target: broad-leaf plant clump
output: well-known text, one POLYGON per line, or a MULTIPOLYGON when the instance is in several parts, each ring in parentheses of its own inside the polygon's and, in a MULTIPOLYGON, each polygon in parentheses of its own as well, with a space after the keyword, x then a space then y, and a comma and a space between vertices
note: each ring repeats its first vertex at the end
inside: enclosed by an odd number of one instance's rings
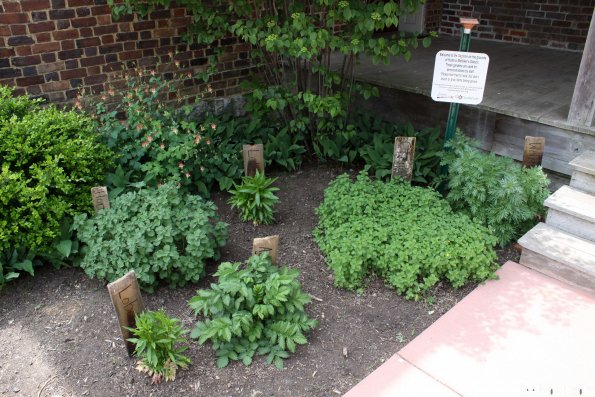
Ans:
POLYGON ((120 195, 111 204, 111 208, 102 210, 94 217, 90 218, 83 214, 76 217, 74 227, 86 253, 80 265, 89 276, 112 281, 124 275, 131 270, 135 271, 141 287, 151 292, 161 279, 173 287, 182 286, 189 282, 197 282, 205 273, 205 264, 207 260, 219 258, 219 248, 225 244, 227 237, 227 224, 217 221, 216 205, 198 196, 183 194, 178 187, 170 183, 155 189, 145 189, 120 195))
POLYGON ((257 170, 254 176, 244 176, 240 185, 234 185, 234 189, 228 191, 231 195, 229 202, 233 208, 239 209, 241 213, 241 217, 243 221, 251 221, 255 224, 271 224, 274 220, 274 206, 279 202, 279 198, 273 193, 280 189, 271 185, 276 181, 276 178, 267 178, 264 173, 257 170))
POLYGON ((353 182, 346 173, 333 181, 325 191, 323 204, 316 210, 320 220, 314 236, 335 276, 335 284, 341 287, 354 290, 363 289, 365 278, 375 273, 408 299, 418 299, 422 294, 442 280, 448 280, 455 289, 471 281, 482 281, 493 276, 497 266, 494 248, 497 240, 485 227, 475 223, 465 215, 453 213, 446 200, 433 190, 415 187, 398 180, 387 183, 371 180, 363 171, 353 182))
POLYGON ((306 333, 317 327, 317 322, 309 318, 304 308, 311 300, 310 296, 303 291, 298 280, 299 274, 298 270, 273 265, 268 253, 251 256, 245 264, 225 262, 220 265, 215 275, 219 281, 212 284, 210 289, 199 290, 196 296, 189 301, 190 307, 202 318, 191 333, 192 338, 197 338, 200 344, 210 341, 216 353, 218 367, 226 367, 231 360, 240 360, 246 365, 250 365, 255 354, 266 355, 268 364, 273 364, 279 368, 283 368, 283 360, 296 350, 297 346, 307 344, 306 333))

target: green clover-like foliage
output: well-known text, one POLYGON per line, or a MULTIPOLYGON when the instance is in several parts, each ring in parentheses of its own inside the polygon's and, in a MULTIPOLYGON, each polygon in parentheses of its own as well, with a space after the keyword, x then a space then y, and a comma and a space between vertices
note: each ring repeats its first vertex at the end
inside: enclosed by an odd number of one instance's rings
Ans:
POLYGON ((151 292, 160 280, 166 281, 171 287, 182 286, 189 282, 197 282, 204 274, 204 267, 207 260, 219 258, 219 248, 225 244, 227 236, 227 223, 217 222, 216 205, 198 196, 188 195, 181 192, 178 187, 170 183, 155 189, 147 189, 118 196, 111 204, 111 208, 101 210, 93 219, 83 215, 75 217, 74 227, 86 253, 80 267, 90 276, 112 281, 122 276, 131 270, 135 271, 141 287, 151 292))
POLYGON ((487 228, 474 222, 465 215, 453 213, 446 200, 433 190, 412 186, 399 180, 388 183, 371 180, 363 171, 353 183, 346 173, 335 179, 325 191, 323 204, 316 210, 320 220, 314 236, 335 276, 335 282, 338 286, 356 290, 362 288, 364 279, 373 273, 381 277, 407 299, 416 299, 441 280, 446 279, 455 287, 459 287, 470 281, 481 281, 494 276, 496 255, 493 248, 497 241, 487 228))
POLYGON ((241 212, 242 221, 252 221, 256 224, 271 224, 274 220, 274 205, 278 203, 280 199, 273 193, 279 190, 277 187, 271 186, 278 178, 268 178, 257 170, 254 176, 243 177, 240 185, 234 184, 234 189, 230 190, 231 197, 228 202, 234 208, 238 208, 241 212))
POLYGON ((246 365, 250 365, 255 354, 266 355, 268 364, 273 364, 279 368, 283 368, 283 360, 296 350, 297 346, 307 343, 305 333, 316 327, 318 322, 309 318, 304 308, 311 300, 309 295, 302 291, 298 278, 299 271, 285 267, 278 267, 272 264, 268 253, 250 257, 245 265, 227 262, 220 265, 215 275, 218 279, 218 283, 212 283, 210 289, 200 290, 189 302, 189 306, 204 319, 199 321, 190 335, 202 344, 210 340, 217 357, 217 367, 226 367, 230 360, 240 360, 246 365))

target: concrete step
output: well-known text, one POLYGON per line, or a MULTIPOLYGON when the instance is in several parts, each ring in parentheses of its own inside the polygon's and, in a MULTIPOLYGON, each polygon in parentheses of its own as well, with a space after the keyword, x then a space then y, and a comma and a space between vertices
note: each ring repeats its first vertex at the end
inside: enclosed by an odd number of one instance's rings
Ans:
POLYGON ((588 193, 595 195, 595 151, 586 151, 569 163, 574 169, 571 177, 570 186, 588 193))
POLYGON ((519 243, 523 248, 519 263, 554 278, 578 287, 595 294, 595 243, 574 236, 544 223, 540 223, 519 239, 519 243))
POLYGON ((586 193, 568 186, 562 186, 543 203, 549 208, 546 223, 551 226, 579 237, 593 241, 595 241, 595 196, 586 193))

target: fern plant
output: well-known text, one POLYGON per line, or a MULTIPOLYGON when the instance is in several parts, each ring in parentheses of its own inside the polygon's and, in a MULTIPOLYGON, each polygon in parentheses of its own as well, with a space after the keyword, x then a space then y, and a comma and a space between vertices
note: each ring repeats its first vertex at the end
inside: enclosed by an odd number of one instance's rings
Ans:
POLYGON ((188 331, 184 330, 179 319, 169 317, 163 309, 158 311, 148 311, 135 315, 136 327, 128 329, 136 336, 127 340, 135 344, 134 354, 139 357, 136 369, 151 376, 151 384, 159 384, 162 380, 169 381, 175 380, 176 374, 178 368, 186 369, 191 362, 189 358, 182 354, 188 346, 176 347, 176 345, 188 342, 184 336, 188 331))
POLYGON ((198 338, 200 345, 210 340, 216 353, 218 367, 226 367, 230 360, 240 360, 246 365, 250 365, 255 354, 266 355, 268 364, 273 364, 279 368, 283 368, 283 360, 296 350, 297 345, 307 344, 305 333, 316 327, 317 322, 309 318, 303 307, 311 301, 310 296, 303 292, 298 281, 299 271, 273 265, 268 253, 251 256, 243 267, 241 263, 222 263, 215 274, 219 282, 211 285, 211 289, 198 291, 197 295, 188 302, 197 315, 204 315, 204 320, 198 321, 191 334, 192 338, 198 338))
POLYGON ((448 186, 449 192, 447 198, 454 210, 465 213, 478 222, 492 229, 500 245, 504 245, 526 232, 538 222, 539 218, 545 216, 545 208, 543 204, 549 193, 548 186, 549 182, 541 167, 525 168, 508 157, 499 157, 492 153, 486 154, 477 149, 477 143, 459 133, 449 144, 450 150, 443 154, 443 164, 448 166, 448 186))
POLYGON ((274 213, 273 206, 278 203, 279 199, 274 193, 278 188, 271 186, 278 178, 268 178, 257 170, 255 175, 243 177, 241 185, 234 185, 235 189, 229 190, 232 196, 229 200, 229 204, 234 208, 238 208, 241 212, 242 221, 252 221, 256 224, 271 224, 274 220, 274 213))

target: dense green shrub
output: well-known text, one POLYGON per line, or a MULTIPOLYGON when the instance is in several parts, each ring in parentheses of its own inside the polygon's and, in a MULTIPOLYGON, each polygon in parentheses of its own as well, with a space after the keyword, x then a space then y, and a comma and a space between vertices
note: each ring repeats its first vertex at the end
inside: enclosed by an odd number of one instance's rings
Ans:
POLYGON ((93 218, 82 215, 76 217, 74 227, 81 242, 86 245, 86 252, 81 266, 89 276, 112 281, 132 270, 136 272, 140 284, 145 290, 152 291, 160 280, 164 280, 172 287, 184 285, 188 282, 197 282, 204 274, 205 262, 209 259, 218 259, 219 255, 218 249, 225 244, 227 236, 227 225, 222 222, 216 222, 216 206, 200 197, 183 194, 174 184, 170 183, 155 189, 146 189, 118 196, 111 204, 111 209, 103 209, 93 218))
POLYGON ((118 163, 127 179, 123 179, 112 176, 111 181, 114 187, 121 188, 128 184, 143 181, 152 187, 160 183, 173 182, 179 184, 184 190, 207 196, 216 183, 222 191, 231 187, 233 180, 239 178, 242 172, 241 141, 234 138, 233 134, 237 126, 232 120, 220 127, 215 117, 210 117, 200 122, 190 117, 193 107, 188 105, 169 103, 165 100, 166 96, 174 91, 173 82, 164 80, 150 70, 139 70, 136 75, 126 77, 127 85, 113 108, 105 103, 110 95, 116 97, 116 91, 110 90, 94 107, 94 114, 98 124, 98 128, 109 146, 119 154, 118 163))
POLYGON ((465 215, 453 213, 446 201, 436 192, 397 181, 387 183, 371 180, 362 172, 353 183, 347 175, 342 175, 335 179, 325 191, 323 204, 316 210, 321 219, 314 236, 335 275, 335 281, 338 286, 350 289, 361 289, 365 277, 374 272, 408 299, 416 299, 440 280, 447 279, 456 289, 469 281, 485 280, 493 275, 496 257, 493 247, 497 241, 485 227, 475 224, 465 215))
POLYGON ((12 99, 4 89, 0 97, 0 108, 8 118, 0 119, 0 251, 9 254, 18 248, 37 251, 49 250, 53 240, 60 234, 60 223, 62 219, 91 209, 90 188, 102 182, 114 154, 100 141, 89 118, 73 111, 62 111, 53 107, 39 108, 36 101, 20 98, 12 99))
POLYGON ((232 360, 240 360, 246 365, 251 365, 254 354, 267 355, 268 364, 274 363, 279 368, 283 368, 283 360, 296 350, 297 345, 308 343, 304 333, 316 327, 317 321, 309 319, 303 307, 310 302, 310 296, 303 292, 298 281, 299 271, 273 265, 269 256, 265 254, 250 257, 245 265, 238 263, 222 263, 215 274, 218 279, 218 284, 211 284, 211 289, 198 291, 197 295, 190 300, 189 305, 199 315, 205 316, 203 321, 198 321, 191 335, 202 344, 209 340, 216 351, 218 367, 224 367, 232 360))
POLYGON ((454 210, 462 211, 478 222, 490 228, 498 240, 499 244, 504 245, 523 234, 536 224, 545 213, 544 201, 549 195, 548 186, 549 182, 541 167, 525 168, 508 157, 499 157, 492 153, 483 153, 475 147, 477 143, 459 134, 449 144, 449 151, 445 152, 443 162, 448 168, 448 194, 447 198, 454 210))
POLYGON ((23 117, 30 112, 39 109, 39 104, 44 100, 40 99, 32 99, 26 96, 13 96, 13 89, 9 87, 0 85, 0 127, 3 122, 10 118, 14 115, 19 119, 23 117))
POLYGON ((187 346, 176 347, 181 343, 186 344, 187 340, 184 336, 188 331, 184 330, 179 319, 169 317, 163 309, 158 311, 146 311, 135 315, 135 328, 129 328, 135 337, 127 339, 135 345, 134 355, 140 358, 137 364, 136 370, 150 375, 152 384, 159 384, 162 380, 169 381, 175 380, 176 374, 178 368, 186 369, 192 361, 182 353, 187 350, 187 346))
POLYGON ((271 224, 274 220, 274 211, 273 207, 278 203, 279 199, 274 193, 280 189, 271 185, 278 178, 267 178, 264 173, 261 173, 257 170, 255 175, 243 177, 241 185, 235 185, 233 189, 229 192, 231 195, 229 202, 233 208, 238 208, 241 212, 242 221, 252 221, 256 224, 271 224))

